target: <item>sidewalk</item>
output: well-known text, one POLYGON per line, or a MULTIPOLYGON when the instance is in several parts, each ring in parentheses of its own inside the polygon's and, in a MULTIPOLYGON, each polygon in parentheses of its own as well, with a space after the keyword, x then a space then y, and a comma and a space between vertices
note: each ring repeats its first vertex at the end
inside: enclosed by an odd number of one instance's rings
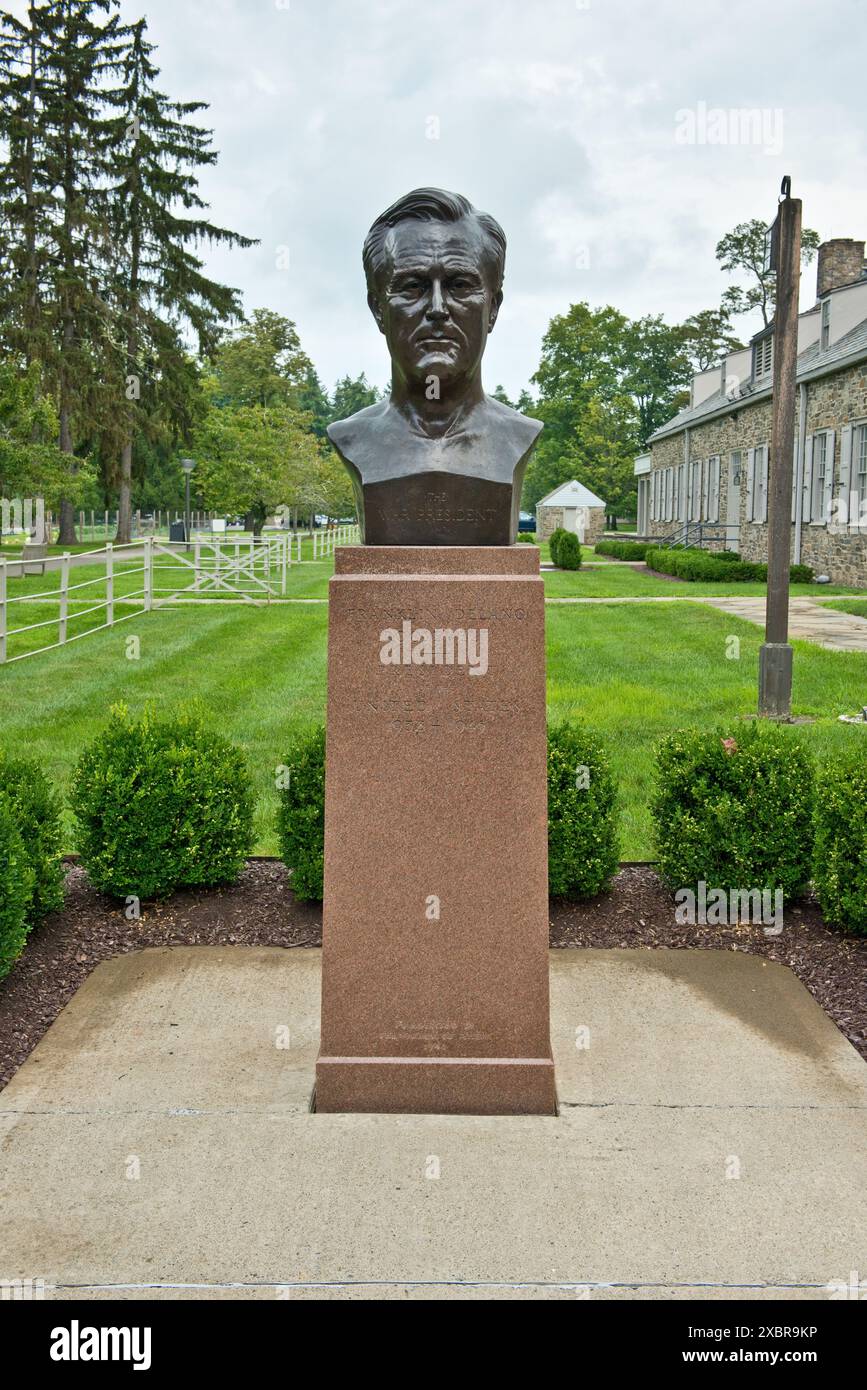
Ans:
POLYGON ((787 968, 739 952, 692 950, 563 950, 551 952, 552 1028, 560 1106, 557 1119, 309 1114, 318 1035, 319 951, 228 946, 152 950, 113 958, 95 970, 0 1097, 2 1278, 46 1279, 49 1297, 432 1298, 828 1298, 827 1284, 867 1272, 867 1067, 787 968))

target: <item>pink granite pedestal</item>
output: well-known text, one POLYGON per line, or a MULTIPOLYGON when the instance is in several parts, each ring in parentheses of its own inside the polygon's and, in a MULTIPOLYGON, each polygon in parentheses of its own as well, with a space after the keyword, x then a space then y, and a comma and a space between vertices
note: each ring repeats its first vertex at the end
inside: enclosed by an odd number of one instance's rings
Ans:
POLYGON ((521 547, 349 547, 338 549, 329 592, 328 698, 321 1049, 315 1074, 317 1111, 554 1115, 556 1100, 549 1028, 544 603, 537 548, 521 547))

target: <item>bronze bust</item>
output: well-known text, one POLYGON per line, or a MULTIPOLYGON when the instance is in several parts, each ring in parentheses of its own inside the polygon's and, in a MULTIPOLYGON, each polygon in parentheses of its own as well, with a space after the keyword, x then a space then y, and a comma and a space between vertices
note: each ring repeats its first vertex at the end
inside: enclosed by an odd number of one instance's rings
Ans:
POLYGON ((515 543, 523 475, 542 425, 486 395, 481 382, 481 358, 501 306, 506 244, 504 233, 494 218, 476 211, 465 197, 435 189, 419 189, 407 194, 374 221, 365 241, 363 255, 370 310, 386 339, 393 367, 390 396, 329 427, 328 435, 353 480, 363 543, 374 545, 509 545, 515 543))

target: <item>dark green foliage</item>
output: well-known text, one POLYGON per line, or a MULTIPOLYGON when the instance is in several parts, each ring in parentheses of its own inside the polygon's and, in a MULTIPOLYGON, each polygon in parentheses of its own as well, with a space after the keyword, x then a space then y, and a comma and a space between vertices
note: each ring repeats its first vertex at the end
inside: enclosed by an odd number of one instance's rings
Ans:
POLYGON ((281 790, 277 819, 277 831, 283 860, 292 873, 291 886, 296 897, 303 900, 322 900, 323 890, 324 801, 325 775, 325 728, 317 726, 295 740, 285 761, 284 786, 281 790))
POLYGON ((87 746, 75 769, 70 800, 77 824, 77 845, 91 881, 100 890, 118 897, 159 898, 178 888, 231 882, 236 878, 254 842, 253 823, 254 798, 249 774, 242 753, 223 737, 207 729, 198 710, 182 710, 159 720, 151 709, 136 721, 121 706, 113 707, 107 727, 87 746))
POLYGON ((548 728, 548 857, 549 892, 553 895, 568 895, 583 898, 591 897, 607 888, 618 867, 618 835, 617 790, 606 753, 593 735, 568 722, 548 728))
POLYGON ((0 792, 0 979, 7 975, 24 947, 28 931, 27 920, 33 889, 33 873, 26 854, 22 837, 16 825, 11 800, 0 792))
MULTIPOLYGON (((604 890, 618 866, 616 788, 605 753, 593 737, 565 723, 548 730, 549 835, 549 892, 587 897, 604 890)), ((285 785, 280 793, 277 826, 283 860, 292 871, 292 890, 299 899, 321 900, 323 892, 324 799, 325 780, 325 729, 317 725, 295 741, 283 765, 285 785)))
POLYGON ((578 570, 581 566, 581 546, 579 538, 574 532, 564 532, 557 547, 557 567, 566 570, 578 570))
POLYGON ((825 921, 867 936, 867 749, 861 747, 847 755, 839 755, 825 763, 817 780, 813 879, 825 921))
POLYGON ((602 540, 596 543, 594 548, 596 553, 625 561, 643 561, 649 546, 642 542, 602 540))
MULTIPOLYGON (((767 565, 763 563, 747 562, 730 552, 710 552, 696 549, 680 548, 648 547, 645 556, 646 563, 650 569, 686 580, 708 582, 767 582, 767 565)), ((792 565, 790 571, 791 583, 812 583, 814 571, 807 565, 792 565)))
POLYGON ((519 532, 517 536, 517 541, 521 543, 537 544, 536 534, 528 532, 519 532))
POLYGON ((549 538, 549 550, 551 561, 557 567, 559 563, 558 559, 560 540, 569 533, 563 528, 558 526, 551 534, 549 538))
POLYGON ((785 727, 758 722, 709 731, 683 730, 664 739, 656 749, 656 786, 652 804, 660 876, 672 890, 686 888, 696 891, 700 880, 716 890, 782 890, 786 901, 799 896, 810 883, 814 774, 811 756, 785 727))
POLYGON ((28 907, 28 920, 30 924, 63 906, 62 840, 60 800, 37 763, 28 759, 9 759, 0 753, 0 792, 5 793, 23 844, 25 857, 33 877, 32 899, 28 907))

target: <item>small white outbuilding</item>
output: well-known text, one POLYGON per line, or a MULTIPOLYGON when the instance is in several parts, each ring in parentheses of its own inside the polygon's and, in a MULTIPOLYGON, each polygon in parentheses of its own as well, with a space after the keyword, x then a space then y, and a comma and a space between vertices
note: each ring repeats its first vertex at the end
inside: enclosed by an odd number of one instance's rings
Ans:
POLYGON ((582 543, 593 544, 600 538, 605 528, 606 503, 575 479, 558 486, 538 503, 536 509, 536 536, 539 541, 546 540, 558 526, 577 533, 582 543))

